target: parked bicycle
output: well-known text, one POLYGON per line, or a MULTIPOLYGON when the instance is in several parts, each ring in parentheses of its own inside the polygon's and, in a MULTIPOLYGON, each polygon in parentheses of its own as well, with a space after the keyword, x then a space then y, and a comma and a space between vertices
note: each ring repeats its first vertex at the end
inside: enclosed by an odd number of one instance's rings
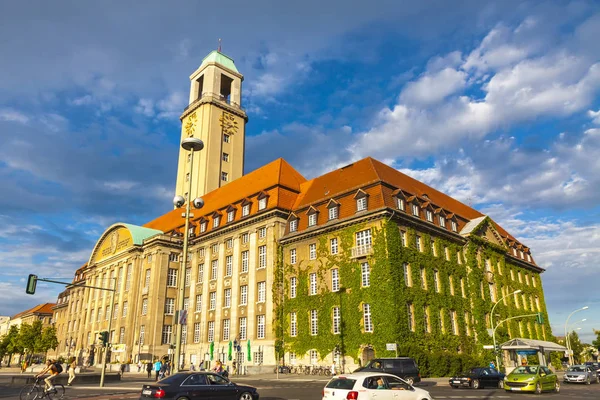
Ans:
POLYGON ((20 392, 20 400, 40 400, 46 397, 50 400, 58 400, 64 398, 65 390, 64 385, 56 383, 54 385, 54 389, 49 391, 45 391, 45 385, 41 378, 36 378, 34 383, 25 385, 20 392))

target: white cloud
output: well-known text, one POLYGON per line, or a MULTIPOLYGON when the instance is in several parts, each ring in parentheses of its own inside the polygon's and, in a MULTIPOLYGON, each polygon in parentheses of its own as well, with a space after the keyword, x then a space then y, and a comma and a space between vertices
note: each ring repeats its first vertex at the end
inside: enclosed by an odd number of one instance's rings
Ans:
POLYGON ((24 124, 25 124, 29 121, 29 117, 22 113, 13 109, 7 108, 3 108, 5 109, 0 109, 0 120, 4 121, 13 122, 18 122, 24 124))
POLYGON ((407 84, 400 95, 400 101, 417 106, 423 106, 432 105, 443 100, 448 96, 455 93, 464 88, 466 77, 466 73, 462 71, 458 71, 452 68, 446 68, 434 74, 426 74, 415 81, 407 84))
POLYGON ((161 119, 174 119, 178 122, 178 118, 181 114, 187 103, 188 98, 181 92, 172 92, 165 98, 161 100, 157 103, 157 107, 158 112, 157 117, 161 119))
POLYGON ((599 125, 600 125, 600 110, 596 111, 590 110, 588 112, 588 116, 591 118, 593 123, 599 125))

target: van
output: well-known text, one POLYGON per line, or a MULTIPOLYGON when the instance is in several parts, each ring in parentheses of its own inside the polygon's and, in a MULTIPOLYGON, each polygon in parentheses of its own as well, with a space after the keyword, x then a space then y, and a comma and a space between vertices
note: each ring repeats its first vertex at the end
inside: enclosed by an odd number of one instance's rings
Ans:
POLYGON ((418 367, 414 359, 409 357, 400 357, 396 358, 376 358, 369 361, 365 366, 358 369, 354 372, 383 372, 395 375, 403 379, 412 385, 413 383, 420 382, 421 379, 418 367))

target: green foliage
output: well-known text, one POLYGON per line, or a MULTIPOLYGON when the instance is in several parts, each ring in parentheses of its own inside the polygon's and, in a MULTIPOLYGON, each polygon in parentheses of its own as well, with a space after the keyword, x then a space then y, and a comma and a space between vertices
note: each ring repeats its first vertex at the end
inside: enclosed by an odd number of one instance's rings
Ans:
POLYGON ((585 345, 581 343, 581 342, 577 333, 577 332, 573 331, 568 334, 569 336, 569 341, 570 347, 573 352, 573 357, 576 363, 579 363, 581 360, 581 353, 583 352, 585 345))
MULTIPOLYGON (((283 258, 296 243, 282 246, 278 262, 274 292, 277 319, 276 334, 286 351, 302 355, 315 348, 322 359, 331 354, 337 345, 343 354, 354 359, 357 364, 365 347, 371 347, 380 358, 394 356, 395 352, 386 350, 386 343, 399 343, 399 356, 410 356, 415 358, 424 376, 443 376, 463 371, 477 365, 485 365, 494 358, 492 351, 482 350, 482 345, 493 343, 487 331, 486 318, 494 304, 491 300, 489 287, 484 275, 484 260, 489 259, 495 270, 494 280, 498 299, 501 286, 513 291, 520 288, 527 297, 538 296, 542 308, 544 301, 539 275, 508 263, 505 257, 506 249, 475 237, 464 245, 437 236, 433 245, 431 236, 408 227, 405 247, 397 223, 382 219, 375 223, 354 225, 317 237, 317 260, 299 259, 296 265, 287 264, 283 258), (350 249, 355 246, 355 233, 368 228, 372 230, 373 254, 366 259, 352 259, 350 249), (370 304, 374 329, 372 333, 364 331, 363 308, 364 303, 370 304), (511 279, 510 273, 511 268, 516 276, 520 271, 536 277, 536 287, 511 279), (362 288, 361 264, 368 260, 371 272, 371 285, 362 288), (332 310, 338 306, 341 314, 341 334, 333 334, 332 310), (338 268, 342 290, 333 293, 330 289, 332 268, 338 268), (318 335, 310 336, 310 310, 318 310, 318 335), (317 273, 318 295, 309 297, 309 273, 317 273), (298 332, 296 337, 290 337, 290 312, 296 312, 298 332), (336 255, 330 254, 329 240, 332 236, 337 238, 340 250, 336 255), (291 276, 297 277, 297 297, 289 298, 291 276), (453 334, 449 311, 454 311, 459 334, 453 334), (404 275, 403 263, 409 264, 411 285, 407 286, 404 275), (413 330, 409 325, 408 304, 412 304, 414 323, 413 330), (421 268, 425 271, 427 289, 421 287, 421 268), (421 235, 422 251, 416 250, 416 234, 421 235), (428 332, 425 331, 426 322, 425 305, 429 310, 428 332), (465 297, 461 292, 461 278, 465 287, 465 297), (439 290, 434 287, 435 271, 439 290), (454 281, 450 289, 450 275, 454 281), (497 271, 499 264, 502 274, 497 271)), ((535 312, 514 307, 513 299, 507 297, 507 306, 500 302, 495 310, 495 323, 508 317, 535 312)), ((519 337, 518 319, 501 325, 497 331, 497 342, 501 343, 509 339, 509 327, 513 337, 519 337)), ((524 319, 524 337, 542 339, 541 328, 527 330, 527 322, 534 326, 535 318, 524 319)), ((551 333, 547 316, 543 309, 546 332, 551 333)))
POLYGON ((59 343, 56 334, 56 329, 53 325, 45 328, 42 332, 41 339, 39 345, 39 351, 44 352, 44 353, 51 349, 56 349, 59 343))
POLYGON ((596 338, 593 342, 592 340, 592 344, 596 349, 600 350, 600 330, 594 330, 594 335, 595 333, 597 337, 596 338))
POLYGON ((26 323, 16 326, 11 326, 8 333, 0 339, 0 359, 6 355, 11 356, 15 354, 26 354, 30 356, 35 353, 44 353, 51 349, 55 349, 58 345, 58 340, 56 334, 56 330, 54 326, 45 327, 42 331, 42 325, 41 321, 37 320, 30 325, 26 323))

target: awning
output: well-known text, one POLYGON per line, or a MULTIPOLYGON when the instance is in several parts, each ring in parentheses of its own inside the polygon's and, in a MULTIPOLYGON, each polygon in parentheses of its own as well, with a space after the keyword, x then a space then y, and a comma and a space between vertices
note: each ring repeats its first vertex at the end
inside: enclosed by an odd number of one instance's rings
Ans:
POLYGON ((550 351, 565 351, 568 349, 561 345, 557 344, 553 342, 530 339, 520 338, 516 338, 502 344, 501 347, 502 350, 527 350, 550 351))

